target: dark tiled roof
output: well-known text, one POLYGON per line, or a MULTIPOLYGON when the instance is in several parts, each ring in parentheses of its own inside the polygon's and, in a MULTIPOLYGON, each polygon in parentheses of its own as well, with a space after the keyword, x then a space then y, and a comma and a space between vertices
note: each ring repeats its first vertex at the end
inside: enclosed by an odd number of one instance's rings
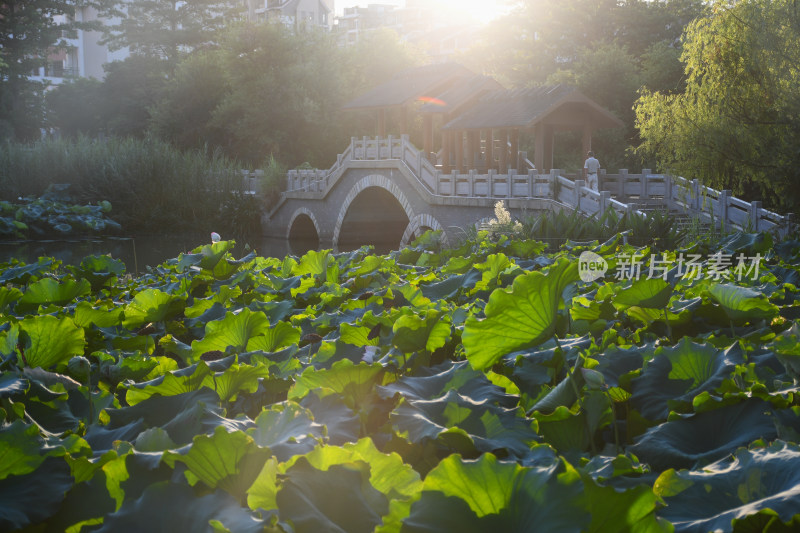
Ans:
POLYGON ((574 87, 561 85, 521 89, 493 91, 485 95, 470 109, 445 125, 442 129, 449 130, 466 130, 500 128, 529 128, 563 105, 568 104, 575 105, 590 115, 593 122, 597 127, 614 127, 621 126, 622 122, 609 112, 587 98, 574 87))
POLYGON ((419 111, 425 113, 449 113, 455 111, 465 104, 480 97, 488 92, 496 90, 503 90, 502 85, 491 77, 479 75, 474 75, 457 80, 452 87, 441 94, 435 97, 438 102, 434 103, 427 103, 420 107, 419 111))
POLYGON ((425 96, 435 96, 443 91, 451 83, 456 79, 473 73, 463 66, 453 63, 427 65, 405 70, 387 82, 374 88, 344 105, 343 109, 353 110, 397 106, 406 104, 425 96))

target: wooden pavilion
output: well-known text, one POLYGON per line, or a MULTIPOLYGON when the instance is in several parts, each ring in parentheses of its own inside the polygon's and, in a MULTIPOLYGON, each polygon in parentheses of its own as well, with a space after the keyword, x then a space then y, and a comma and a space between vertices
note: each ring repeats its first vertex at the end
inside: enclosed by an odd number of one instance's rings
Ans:
POLYGON ((358 97, 343 107, 348 110, 370 110, 375 112, 377 136, 386 137, 386 112, 400 109, 400 133, 408 133, 408 114, 412 111, 421 115, 423 120, 423 153, 444 172, 494 169, 504 174, 510 168, 521 169, 530 162, 519 157, 520 131, 533 133, 535 145, 533 163, 539 172, 546 172, 553 167, 553 141, 555 132, 576 131, 581 132, 583 153, 591 149, 592 135, 597 129, 623 127, 622 121, 573 87, 562 85, 510 90, 504 88, 494 79, 476 74, 460 65, 449 63, 418 67, 401 72, 391 80, 358 97), (442 135, 439 150, 434 153, 436 130, 442 135))

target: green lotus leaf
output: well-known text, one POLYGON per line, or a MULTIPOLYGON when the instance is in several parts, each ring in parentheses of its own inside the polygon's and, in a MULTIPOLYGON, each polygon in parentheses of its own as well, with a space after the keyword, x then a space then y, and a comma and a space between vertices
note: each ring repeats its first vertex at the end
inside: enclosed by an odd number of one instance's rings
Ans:
POLYGON ((41 435, 40 428, 34 424, 28 425, 21 420, 17 420, 12 423, 0 429, 0 481, 10 476, 18 476, 34 472, 44 461, 48 457, 59 457, 69 453, 79 454, 88 447, 85 441, 76 436, 67 439, 47 438, 41 435))
POLYGON ((484 402, 490 405, 496 404, 507 408, 515 406, 517 402, 516 398, 508 395, 488 378, 486 373, 474 369, 465 361, 447 361, 441 364, 426 370, 427 375, 403 376, 396 382, 383 386, 377 387, 378 394, 385 398, 390 398, 396 395, 400 395, 407 400, 432 400, 442 396, 451 390, 455 390, 463 397, 478 403, 484 402))
POLYGON ((310 390, 318 388, 328 388, 346 397, 355 405, 358 399, 369 395, 375 385, 382 384, 384 369, 378 364, 369 365, 365 363, 354 364, 351 360, 343 359, 333 364, 330 369, 317 370, 311 367, 305 369, 303 373, 298 377, 288 394, 288 399, 293 400, 301 399, 307 395, 310 390))
MULTIPOLYGON (((105 426, 92 426, 89 431, 95 431, 99 440, 110 433, 112 438, 106 439, 110 445, 114 440, 127 440, 132 441, 146 428, 159 427, 165 430, 173 441, 180 446, 192 441, 195 436, 219 425, 224 425, 232 428, 238 426, 230 420, 221 417, 217 405, 219 401, 217 395, 211 390, 204 388, 190 392, 171 396, 152 396, 130 407, 105 409, 104 414, 108 421, 105 426)), ((87 437, 94 450, 98 450, 87 433, 87 437)))
POLYGON ((770 250, 773 246, 774 241, 770 234, 765 232, 759 233, 752 233, 738 232, 729 236, 722 238, 717 245, 718 250, 732 255, 743 254, 747 257, 754 257, 758 254, 763 254, 770 250))
POLYGON ((778 435, 771 405, 761 400, 753 399, 697 414, 687 418, 672 420, 650 429, 632 446, 627 449, 659 472, 671 468, 690 468, 699 462, 711 462, 733 453, 738 447, 746 445, 758 439, 775 439, 778 435))
POLYGON ((17 531, 33 524, 40 524, 58 511, 65 494, 73 485, 73 479, 71 475, 69 466, 63 458, 52 457, 47 459, 34 471, 24 475, 8 477, 0 480, 0 531, 17 531))
POLYGON ((454 390, 450 390, 443 397, 433 400, 407 400, 400 404, 391 414, 392 426, 398 433, 412 443, 422 443, 428 440, 438 440, 446 444, 451 436, 447 432, 457 427, 472 441, 474 449, 486 452, 501 450, 520 459, 529 454, 531 444, 539 440, 531 420, 520 416, 519 409, 507 409, 490 405, 485 402, 476 402, 461 396, 454 390))
POLYGON ((533 411, 533 416, 538 423, 539 432, 546 443, 552 446, 560 453, 565 453, 571 451, 585 451, 589 449, 591 436, 588 432, 587 425, 587 414, 583 411, 575 413, 565 406, 560 406, 549 414, 544 414, 537 411, 533 411))
POLYGON ((204 245, 194 249, 191 254, 180 254, 177 261, 179 271, 184 271, 187 267, 198 266, 203 270, 212 271, 227 253, 235 247, 235 241, 219 241, 208 245, 204 245))
POLYGON ((165 430, 159 427, 154 427, 146 430, 139 434, 133 444, 136 450, 140 452, 158 452, 173 449, 177 447, 165 430))
POLYGON ((311 451, 323 438, 323 426, 315 422, 313 415, 310 411, 291 401, 287 401, 278 404, 274 404, 261 412, 255 420, 256 427, 246 431, 254 440, 258 446, 269 448, 275 457, 282 462, 288 461, 291 457, 305 454, 311 451))
POLYGON ((254 336, 249 338, 246 347, 247 351, 261 350, 267 352, 275 352, 287 347, 298 344, 301 337, 301 330, 285 322, 279 322, 274 326, 265 330, 263 335, 254 336))
POLYGON ((355 346, 361 347, 370 346, 378 346, 380 342, 380 337, 376 336, 370 339, 371 332, 371 328, 364 326, 358 326, 347 323, 342 323, 340 326, 340 340, 345 343, 355 346))
POLYGON ((463 460, 459 455, 451 455, 441 461, 426 477, 421 498, 412 505, 411 514, 403 523, 402 532, 461 531, 465 532, 506 531, 543 531, 576 532, 586 531, 591 518, 584 502, 583 485, 578 474, 568 465, 556 460, 540 467, 523 467, 517 464, 498 461, 493 455, 486 453, 476 460, 463 460))
POLYGON ((429 300, 455 300, 458 295, 469 291, 482 279, 482 274, 478 271, 473 269, 466 273, 461 275, 453 275, 443 280, 419 285, 422 295, 429 300))
POLYGON ((18 301, 22 297, 23 293, 19 289, 2 286, 0 289, 0 313, 4 313, 9 306, 14 302, 18 301))
POLYGON ((65 305, 91 292, 91 285, 85 278, 78 281, 68 279, 61 282, 51 278, 44 278, 27 286, 22 298, 17 301, 16 310, 23 313, 34 310, 41 305, 51 304, 58 305, 65 305))
POLYGON ((669 413, 672 402, 682 403, 690 410, 692 399, 697 395, 705 391, 714 391, 736 370, 736 366, 744 363, 741 350, 737 343, 726 350, 720 350, 708 343, 698 344, 684 337, 674 347, 660 347, 656 349, 654 359, 648 363, 641 376, 631 380, 632 404, 645 417, 651 420, 664 420, 669 413))
POLYGON ((209 523, 213 521, 232 531, 244 533, 259 533, 264 530, 265 524, 240 506, 234 498, 222 491, 198 497, 190 486, 162 480, 148 486, 137 499, 127 499, 118 511, 105 517, 102 527, 96 531, 103 533, 136 532, 153 530, 154 517, 158 517, 158 528, 162 531, 214 531, 209 523))
POLYGON ((510 290, 497 289, 493 292, 485 309, 486 319, 468 318, 462 336, 464 347, 468 360, 478 370, 489 368, 507 353, 536 346, 553 336, 555 332, 558 305, 567 286, 578 279, 578 271, 577 264, 561 260, 546 273, 534 272, 519 276, 515 279, 510 290))
POLYGON ((326 389, 316 389, 311 391, 300 401, 300 405, 313 413, 314 421, 325 426, 327 431, 328 443, 332 445, 342 445, 349 442, 354 442, 358 440, 361 430, 361 419, 345 402, 339 394, 326 389))
POLYGON ((497 286, 498 280, 504 274, 520 268, 503 253, 489 255, 483 263, 478 263, 474 265, 475 269, 482 272, 482 279, 474 286, 474 291, 478 291, 490 289, 497 286))
POLYGON ((174 469, 177 462, 185 463, 187 469, 184 473, 189 484, 193 486, 200 481, 209 488, 222 488, 236 497, 244 495, 259 473, 270 454, 268 449, 260 448, 250 436, 241 431, 229 432, 228 428, 219 425, 211 436, 199 435, 194 438, 190 450, 185 454, 169 451, 164 453, 162 460, 174 469))
POLYGON ((324 250, 320 251, 310 250, 301 258, 299 262, 292 270, 292 275, 299 276, 309 275, 315 277, 323 277, 327 276, 328 270, 331 265, 335 263, 335 259, 331 254, 329 250, 324 250))
POLYGON ((182 311, 185 305, 185 301, 179 297, 157 289, 145 289, 137 294, 125 307, 123 324, 125 328, 132 329, 144 324, 152 322, 162 322, 170 319, 182 311))
POLYGON ((722 307, 729 319, 735 323, 751 322, 764 319, 770 320, 779 314, 779 308, 767 299, 763 294, 752 289, 728 284, 714 284, 708 290, 709 295, 722 307))
POLYGON ((419 315, 415 314, 403 314, 394 321, 392 344, 406 354, 425 351, 432 352, 445 345, 451 336, 451 319, 449 315, 437 310, 432 309, 419 315))
POLYGON ((371 533, 382 521, 382 517, 389 513, 389 500, 369 483, 370 470, 369 465, 361 461, 341 465, 337 464, 331 465, 326 471, 315 468, 302 456, 288 471, 277 493, 276 500, 281 519, 289 521, 297 532, 325 531, 332 533, 371 533))
MULTIPOLYGON (((252 348, 248 348, 248 343, 257 336, 269 334, 270 328, 269 321, 265 314, 245 308, 237 313, 228 312, 223 319, 211 321, 206 324, 204 339, 192 342, 192 350, 196 357, 211 351, 218 351, 225 352, 230 346, 237 352, 252 348)), ((268 344, 268 339, 264 341, 264 345, 268 344)))
POLYGON ((662 309, 666 308, 673 292, 673 286, 666 281, 660 278, 644 279, 635 280, 631 286, 622 290, 614 297, 613 302, 614 305, 621 308, 636 307, 655 309, 662 309))
POLYGON ((786 369, 787 373, 795 380, 800 380, 800 325, 796 321, 790 329, 777 336, 771 344, 775 352, 776 357, 786 369))
POLYGON ((591 523, 585 531, 595 533, 624 533, 628 532, 651 533, 672 533, 673 529, 671 524, 657 517, 656 513, 660 508, 659 499, 654 493, 652 487, 648 484, 620 490, 611 486, 602 486, 589 479, 584 479, 585 492, 588 502, 588 507, 591 511, 591 523))
POLYGON ((790 522, 796 517, 800 506, 800 449, 797 445, 778 441, 765 448, 739 449, 732 459, 725 458, 707 466, 701 471, 666 471, 656 480, 655 491, 667 504, 658 514, 672 522, 678 531, 696 532, 719 531, 731 531, 732 522, 768 510, 783 522, 790 522))
POLYGON ((78 267, 69 267, 71 271, 76 278, 84 278, 90 282, 93 291, 97 291, 111 281, 124 274, 126 269, 124 263, 107 255, 92 255, 84 258, 78 267))
POLYGON ((133 406, 155 395, 166 396, 174 396, 189 392, 196 391, 204 385, 213 390, 212 370, 202 361, 195 366, 179 371, 173 371, 148 382, 132 384, 128 386, 125 398, 128 404, 133 406))
POLYGON ((258 388, 260 380, 269 376, 269 369, 262 366, 256 366, 233 364, 226 370, 206 376, 202 385, 215 391, 223 402, 235 401, 239 392, 246 392, 251 393, 255 392, 258 388))
POLYGON ((50 272, 57 268, 62 263, 52 258, 41 257, 37 263, 27 264, 22 264, 9 268, 4 269, 0 276, 0 283, 5 284, 10 283, 22 285, 27 283, 32 278, 41 278, 45 273, 50 272))
POLYGON ((24 319, 19 322, 20 342, 24 350, 24 358, 20 358, 19 363, 31 367, 49 368, 60 363, 65 363, 74 356, 84 354, 85 338, 83 329, 76 326, 70 317, 57 318, 49 315, 44 315, 24 319))
POLYGON ((115 306, 114 304, 107 304, 95 307, 90 303, 86 301, 82 301, 76 305, 74 319, 75 324, 83 328, 88 328, 94 325, 100 328, 110 328, 122 325, 124 316, 124 308, 115 306))

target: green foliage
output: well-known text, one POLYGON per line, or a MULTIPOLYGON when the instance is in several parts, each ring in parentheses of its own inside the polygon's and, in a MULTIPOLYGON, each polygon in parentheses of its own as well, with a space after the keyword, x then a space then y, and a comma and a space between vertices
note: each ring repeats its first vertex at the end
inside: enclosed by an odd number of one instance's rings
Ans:
MULTIPOLYGON (((154 231, 164 228, 229 232, 229 220, 220 204, 242 205, 245 195, 240 194, 243 184, 238 165, 217 153, 208 155, 198 151, 182 152, 159 140, 113 139, 101 142, 82 137, 74 141, 62 140, 40 141, 31 145, 7 144, 0 154, 0 199, 15 201, 20 196, 41 196, 52 183, 68 184, 72 203, 114 205, 114 219, 127 231, 154 231)), ((61 199, 48 197, 31 203, 20 214, 21 220, 30 221, 40 218, 46 209, 53 214, 52 220, 64 215, 55 225, 64 223, 78 227, 93 227, 98 231, 103 229, 97 208, 85 208, 60 205, 61 199)), ((38 222, 31 225, 35 231, 38 222)))
POLYGON ((736 235, 716 243, 724 253, 761 253, 757 277, 728 283, 671 274, 665 279, 617 280, 613 274, 616 255, 638 253, 644 266, 654 254, 671 260, 687 250, 657 252, 624 244, 619 234, 603 244, 568 243, 548 254, 543 244, 484 235, 451 250, 425 242, 382 257, 363 249, 351 253, 313 252, 299 258, 231 258, 232 241, 204 245, 131 279, 111 258, 94 257, 65 272, 55 260, 0 266, 0 522, 1 529, 140 531, 154 528, 231 531, 574 531, 791 530, 800 522, 795 460, 800 454, 800 401, 797 394, 799 246, 752 235, 736 235), (605 278, 584 282, 577 277, 578 256, 589 249, 612 264, 605 278))
MULTIPOLYGON (((0 48, 2 52, 0 60, 0 141, 11 140, 24 141, 39 138, 43 115, 43 101, 44 85, 29 79, 33 71, 46 66, 48 55, 55 49, 64 49, 67 45, 65 37, 75 37, 78 29, 94 29, 95 25, 83 22, 76 22, 74 2, 63 0, 8 1, 0 6, 0 19, 4 22, 0 27, 0 48)), ((96 6, 103 4, 101 0, 86 3, 96 6)))
POLYGON ((800 79, 800 40, 800 15, 793 0, 732 2, 713 2, 713 13, 698 19, 687 28, 681 59, 685 67, 686 90, 675 94, 644 91, 636 104, 637 126, 643 141, 638 152, 656 159, 664 169, 677 173, 687 173, 716 187, 732 189, 735 194, 761 198, 767 205, 788 210, 797 205, 799 197, 795 185, 798 180, 800 135, 796 126, 800 116, 800 99, 793 89, 800 79))
POLYGON ((46 93, 45 98, 48 125, 57 129, 63 137, 75 138, 80 135, 96 137, 103 128, 103 116, 104 106, 100 103, 104 96, 102 92, 103 84, 94 78, 77 78, 79 79, 65 81, 46 93))
POLYGON ((163 60, 173 69, 180 59, 195 49, 208 45, 216 40, 220 31, 228 20, 236 19, 244 7, 238 2, 227 0, 199 0, 182 4, 167 0, 147 1, 143 0, 123 1, 118 0, 110 2, 102 14, 106 17, 118 17, 118 23, 104 28, 105 40, 111 49, 129 48, 134 54, 163 60))

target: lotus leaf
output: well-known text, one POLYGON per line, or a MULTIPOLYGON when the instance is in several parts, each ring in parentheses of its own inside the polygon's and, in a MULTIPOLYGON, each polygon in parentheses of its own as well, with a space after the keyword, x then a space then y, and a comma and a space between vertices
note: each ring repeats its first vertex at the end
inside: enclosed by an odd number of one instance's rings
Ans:
POLYGON ((731 321, 738 324, 765 319, 770 320, 778 315, 778 308, 767 299, 763 294, 752 289, 728 284, 713 284, 708 291, 710 295, 722 308, 731 321))
POLYGON ((778 441, 768 447, 738 450, 732 459, 725 458, 707 466, 702 471, 666 470, 655 483, 655 492, 663 498, 668 505, 658 514, 674 523, 676 531, 685 532, 730 531, 733 521, 764 510, 769 510, 777 515, 782 522, 790 522, 797 514, 800 507, 800 449, 795 445, 778 441))
POLYGON ((738 365, 743 364, 742 352, 738 345, 733 345, 726 350, 719 350, 708 343, 698 344, 684 337, 673 347, 660 347, 655 350, 655 357, 648 363, 641 376, 632 380, 632 404, 647 418, 653 420, 666 419, 671 406, 682 404, 690 409, 692 399, 703 391, 715 391, 726 378, 730 377, 738 365))
POLYGON ((49 315, 44 315, 24 319, 19 323, 20 335, 20 345, 24 351, 19 362, 26 366, 48 368, 61 363, 65 363, 72 357, 76 355, 83 355, 85 343, 84 330, 76 326, 71 318, 65 317, 60 319, 49 315))
POLYGON ((557 312, 562 293, 567 286, 578 279, 577 264, 563 261, 551 267, 546 275, 540 272, 533 272, 519 276, 515 279, 511 290, 498 289, 493 292, 485 309, 486 319, 480 319, 471 317, 467 320, 462 337, 467 358, 474 367, 479 370, 489 368, 507 353, 525 348, 535 347, 551 337, 555 332, 557 312))
POLYGON ((131 329, 135 328, 140 325, 152 322, 163 322, 173 317, 183 310, 185 303, 181 298, 157 289, 147 289, 138 293, 129 304, 125 306, 124 312, 125 316, 123 324, 126 328, 131 329))
POLYGON ((40 305, 52 304, 59 305, 64 305, 90 293, 91 289, 91 285, 85 278, 78 281, 66 279, 60 282, 51 278, 45 278, 28 285, 23 294, 22 298, 17 301, 16 308, 18 312, 26 312, 34 310, 40 305))

